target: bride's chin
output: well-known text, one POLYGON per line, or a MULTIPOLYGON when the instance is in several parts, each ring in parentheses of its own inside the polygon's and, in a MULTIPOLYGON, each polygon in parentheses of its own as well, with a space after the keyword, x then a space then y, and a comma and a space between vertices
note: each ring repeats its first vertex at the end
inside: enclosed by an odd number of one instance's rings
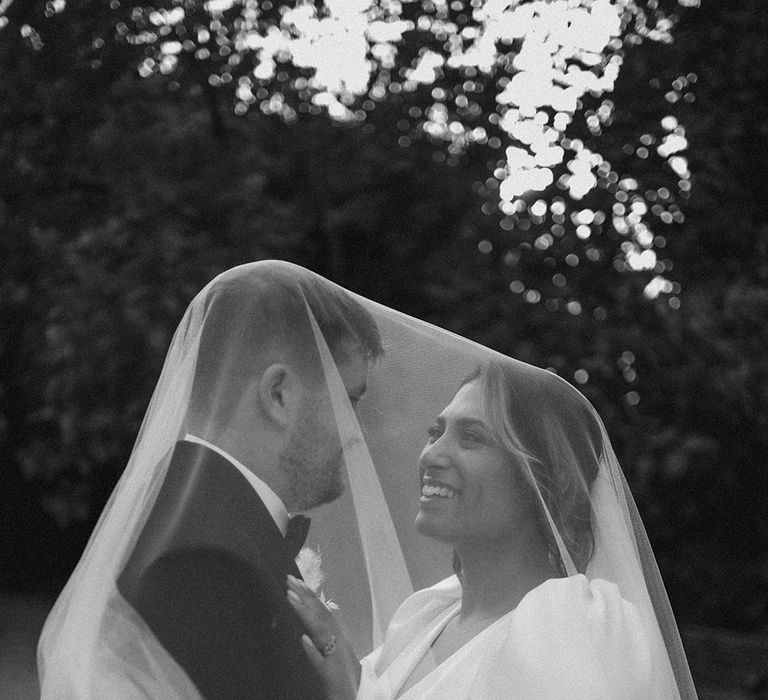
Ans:
POLYGON ((450 540, 444 527, 441 527, 434 517, 420 510, 417 514, 415 520, 415 528, 420 534, 442 542, 446 542, 450 540))

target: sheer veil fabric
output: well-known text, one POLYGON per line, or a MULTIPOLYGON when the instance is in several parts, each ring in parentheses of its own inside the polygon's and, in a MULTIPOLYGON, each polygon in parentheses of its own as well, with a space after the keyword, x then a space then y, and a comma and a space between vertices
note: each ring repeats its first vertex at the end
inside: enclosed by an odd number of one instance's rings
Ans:
MULTIPOLYGON (((526 493, 552 560, 552 579, 530 593, 510 615, 519 615, 516 628, 487 650, 461 697, 495 697, 516 680, 504 672, 510 644, 524 645, 544 656, 557 656, 568 638, 563 630, 572 628, 581 645, 590 645, 589 618, 550 619, 549 638, 522 638, 526 616, 535 621, 553 605, 554 590, 582 590, 590 601, 607 591, 629 612, 633 650, 640 643, 654 698, 696 698, 675 622, 643 526, 600 418, 579 391, 554 374, 501 355, 472 342, 348 292, 308 270, 284 262, 266 261, 235 267, 211 281, 190 304, 177 330, 130 458, 79 563, 45 623, 37 654, 43 698, 163 697, 194 698, 205 694, 128 600, 120 583, 149 523, 162 510, 162 523, 173 523, 196 496, 193 476, 173 475, 181 483, 170 500, 162 494, 174 448, 189 433, 227 450, 279 494, 288 486, 272 483, 255 466, 261 448, 257 434, 245 439, 253 397, 265 367, 276 362, 298 365, 319 386, 293 446, 293 460, 311 471, 331 453, 344 465, 343 494, 329 493, 327 502, 311 509, 312 525, 307 544, 322 557, 322 592, 338 606, 336 614, 361 658, 379 648, 368 660, 371 673, 382 673, 397 657, 397 647, 381 643, 394 637, 391 620, 418 619, 423 588, 448 598, 461 588, 454 575, 452 546, 418 533, 414 525, 422 489, 419 460, 429 427, 450 402, 466 378, 473 376, 507 413, 495 427, 509 453, 509 487, 526 493), (384 352, 370 362, 364 397, 350 396, 337 340, 354 324, 375 328, 384 352)), ((225 545, 237 557, 249 546, 234 536, 225 545)), ((577 673, 604 675, 605 668, 581 667, 577 673)), ((427 652, 422 676, 436 672, 427 652)), ((624 629, 615 629, 612 645, 621 647, 624 629)), ((228 508, 227 502, 212 500, 211 509, 228 508)), ((401 685, 391 695, 410 692, 401 685)), ((569 674, 567 662, 557 673, 569 674)))

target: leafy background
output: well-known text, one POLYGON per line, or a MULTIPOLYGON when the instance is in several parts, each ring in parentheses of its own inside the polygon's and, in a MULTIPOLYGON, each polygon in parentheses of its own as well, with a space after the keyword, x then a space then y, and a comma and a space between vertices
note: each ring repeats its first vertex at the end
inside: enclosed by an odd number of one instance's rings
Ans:
MULTIPOLYGON (((367 297, 558 373, 581 388, 602 414, 640 509, 693 659, 703 629, 753 646, 768 633, 768 188, 766 169, 768 10, 762 0, 624 3, 632 12, 611 55, 622 55, 622 67, 611 94, 583 95, 565 138, 578 141, 607 161, 591 191, 575 201, 564 184, 565 161, 544 191, 499 202, 499 185, 505 174, 504 149, 492 142, 512 138, 493 127, 500 73, 473 76, 478 112, 452 113, 467 71, 446 66, 431 82, 372 101, 371 94, 338 95, 350 110, 364 109, 365 119, 336 119, 313 100, 309 70, 286 61, 274 76, 252 85, 254 98, 242 108, 237 78, 254 67, 246 53, 229 82, 221 79, 230 52, 200 54, 199 26, 237 27, 238 13, 224 12, 218 19, 191 0, 180 25, 194 41, 168 70, 161 69, 160 34, 148 39, 150 9, 133 0, 107 2, 4 0, 0 10, 0 590, 11 596, 54 596, 66 580, 126 459, 175 327, 191 297, 215 274, 233 265, 263 258, 291 259, 367 297), (485 140, 458 139, 423 128, 439 86, 451 120, 486 128, 485 140), (629 265, 640 239, 616 222, 616 211, 639 211, 651 232, 652 265, 629 265), (687 140, 684 176, 659 151, 672 116, 687 140), (642 33, 643 22, 669 22, 671 43, 642 33), (295 111, 293 117, 261 107, 277 95, 295 111), (609 117, 596 127, 594 117, 609 97, 609 117)), ((423 3, 401 6, 460 24, 471 3, 423 3)), ((748 697, 763 697, 768 681, 765 663, 754 673, 726 680, 748 697)), ((415 65, 425 36, 405 31, 397 54, 404 67, 415 65)), ((377 67, 369 87, 406 74, 377 67)), ((702 685, 716 683, 706 662, 699 672, 702 685)))

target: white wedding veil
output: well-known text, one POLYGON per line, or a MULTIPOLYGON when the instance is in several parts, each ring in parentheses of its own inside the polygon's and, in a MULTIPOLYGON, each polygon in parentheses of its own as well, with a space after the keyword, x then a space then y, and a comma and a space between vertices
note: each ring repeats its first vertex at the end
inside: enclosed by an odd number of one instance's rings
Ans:
MULTIPOLYGON (((523 484, 537 508, 539 525, 552 557, 552 578, 580 576, 610 582, 633 609, 653 666, 655 698, 696 698, 675 622, 644 528, 602 422, 584 396, 555 374, 501 355, 465 339, 351 293, 303 268, 283 262, 266 261, 236 267, 213 280, 193 299, 176 332, 130 458, 78 564, 46 622, 37 652, 43 698, 162 697, 201 697, 193 682, 125 599, 117 584, 151 514, 157 510, 173 447, 190 434, 226 450, 248 431, 247 413, 259 375, 270 362, 300 366, 314 376, 328 401, 315 402, 313 411, 329 413, 343 455, 345 491, 339 498, 311 510, 312 525, 306 544, 322 556, 322 593, 338 606, 337 615, 361 657, 382 643, 392 616, 409 594, 453 575, 453 549, 419 534, 413 526, 421 490, 418 462, 430 426, 469 376, 482 383, 500 444, 510 453, 510 488, 523 484), (367 390, 358 405, 345 383, 344 358, 352 345, 362 351, 369 364, 367 390)), ((165 522, 173 522, 175 508, 183 509, 186 490, 182 482, 179 498, 166 505, 165 522)), ((311 462, 318 450, 311 439, 306 441, 306 459, 311 462)), ((234 456, 249 469, 251 453, 245 450, 234 456)), ((313 419, 306 424, 308 434, 317 428, 313 419)))

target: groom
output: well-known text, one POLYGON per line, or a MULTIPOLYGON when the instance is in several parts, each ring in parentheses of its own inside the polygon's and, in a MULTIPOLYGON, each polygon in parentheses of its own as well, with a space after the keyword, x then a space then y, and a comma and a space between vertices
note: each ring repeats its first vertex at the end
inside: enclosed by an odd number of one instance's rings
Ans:
POLYGON ((383 351, 378 330, 370 314, 343 290, 308 274, 296 276, 296 268, 282 263, 263 263, 257 280, 242 277, 237 268, 221 276, 206 313, 186 424, 188 434, 176 444, 155 504, 118 581, 118 589, 205 699, 323 699, 321 684, 299 644, 304 629, 286 602, 286 574, 300 575, 293 560, 306 534, 308 519, 288 515, 338 499, 342 491, 343 447, 333 409, 307 307, 312 311, 353 407, 365 392, 369 365, 383 351), (249 309, 258 294, 260 312, 243 326, 243 295, 249 295, 249 309))

